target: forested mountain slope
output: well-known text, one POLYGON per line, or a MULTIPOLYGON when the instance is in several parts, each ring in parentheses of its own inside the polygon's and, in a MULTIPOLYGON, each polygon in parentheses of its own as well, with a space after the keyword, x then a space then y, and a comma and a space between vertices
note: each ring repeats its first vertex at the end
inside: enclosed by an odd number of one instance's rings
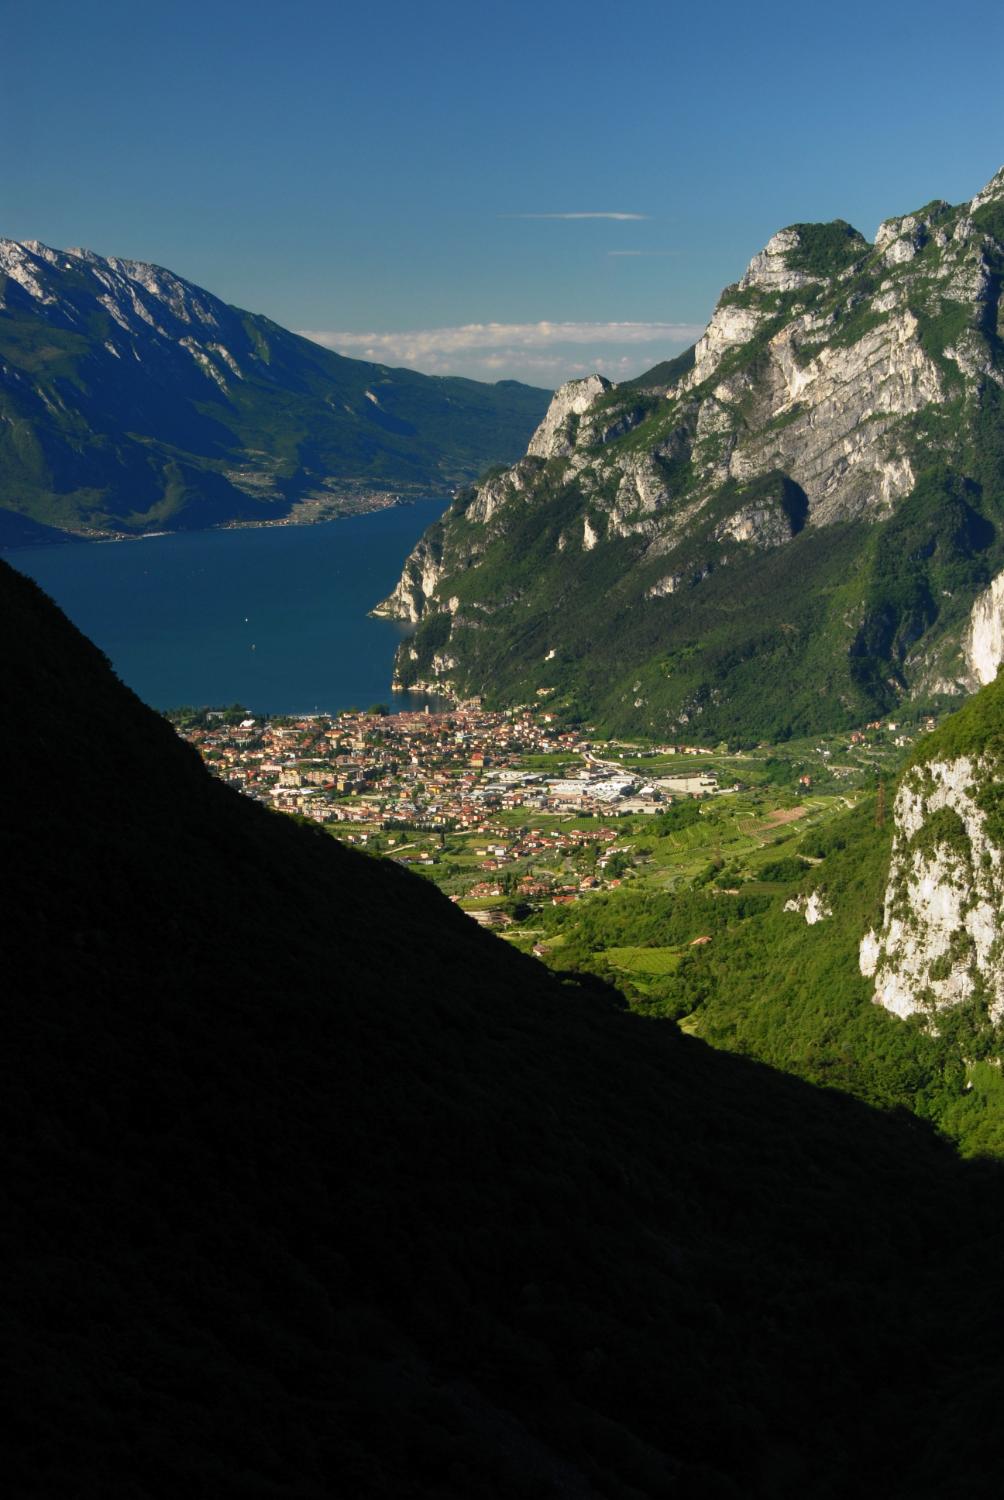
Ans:
POLYGON ((23 519, 85 534, 206 526, 233 519, 260 520, 283 516, 299 500, 381 492, 434 495, 475 477, 488 464, 515 459, 546 408, 548 393, 511 381, 490 385, 459 378, 434 377, 342 357, 262 317, 231 306, 161 267, 77 250, 57 251, 39 243, 0 239, 0 544, 23 542, 23 519))
POLYGON ((544 697, 561 713, 582 714, 620 732, 756 741, 859 723, 907 699, 944 705, 991 677, 1002 656, 1000 576, 1004 570, 1004 374, 1001 279, 1004 268, 1004 170, 968 203, 955 207, 939 201, 882 224, 872 245, 846 223, 794 225, 776 234, 735 285, 727 287, 696 350, 620 387, 596 376, 562 387, 521 462, 464 492, 419 543, 383 611, 418 623, 416 635, 399 652, 396 675, 402 687, 424 681, 501 703, 544 697))
POLYGON ((247 802, 206 774, 192 751, 115 680, 99 654, 28 580, 0 566, 5 818, 2 1100, 5 1185, 3 1309, 7 1358, 5 1481, 17 1496, 487 1496, 940 1496, 982 1492, 997 1464, 995 1418, 1000 1406, 999 1171, 962 1163, 922 1125, 725 1055, 620 1008, 616 995, 559 979, 483 932, 426 883, 247 802))
POLYGON ((552 963, 621 984, 639 1014, 681 1020, 686 1030, 714 1044, 887 1108, 906 1108, 938 1125, 966 1154, 1004 1156, 1004 893, 1004 678, 998 678, 917 741, 900 776, 822 825, 761 828, 762 842, 722 858, 718 819, 731 798, 674 806, 623 841, 635 861, 623 888, 570 907, 544 908, 526 919, 552 963), (708 862, 691 880, 660 888, 650 856, 685 831, 699 840, 708 862), (622 968, 625 951, 637 956, 640 983, 622 968), (643 959, 667 956, 661 974, 643 959))

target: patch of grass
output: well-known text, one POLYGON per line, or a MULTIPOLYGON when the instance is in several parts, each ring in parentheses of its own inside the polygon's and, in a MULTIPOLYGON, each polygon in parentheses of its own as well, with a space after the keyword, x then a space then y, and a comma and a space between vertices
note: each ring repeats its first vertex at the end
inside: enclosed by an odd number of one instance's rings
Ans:
POLYGON ((661 976, 673 973, 678 969, 681 957, 681 950, 677 948, 661 947, 638 947, 627 946, 604 949, 604 958, 613 968, 632 974, 651 976, 661 976))

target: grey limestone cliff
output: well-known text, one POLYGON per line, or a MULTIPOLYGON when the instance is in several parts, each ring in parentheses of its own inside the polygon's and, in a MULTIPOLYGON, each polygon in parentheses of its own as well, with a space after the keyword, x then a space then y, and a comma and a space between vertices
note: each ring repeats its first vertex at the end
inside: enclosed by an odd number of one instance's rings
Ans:
POLYGON ((989 587, 979 594, 973 605, 963 642, 963 656, 966 672, 965 683, 974 689, 994 681, 1004 658, 1004 572, 994 577, 989 587))
MULTIPOLYGON (((872 245, 846 223, 793 225, 774 236, 720 301, 692 355, 619 387, 596 375, 561 387, 521 461, 466 492, 409 558, 397 588, 381 609, 420 626, 441 617, 433 636, 447 685, 472 691, 486 688, 485 615, 508 650, 490 666, 496 691, 512 697, 574 682, 574 699, 593 711, 605 698, 616 721, 654 731, 697 711, 727 729, 728 686, 718 669, 697 683, 694 670, 661 669, 633 715, 616 676, 615 655, 633 679, 667 646, 693 637, 699 613, 722 609, 725 588, 753 597, 756 569, 775 599, 792 594, 782 619, 805 660, 826 637, 835 718, 885 694, 959 694, 979 679, 987 629, 969 641, 971 606, 1004 565, 994 513, 1004 498, 1002 279, 1004 268, 1004 170, 969 202, 955 208, 941 201, 882 223, 872 245), (891 607, 877 595, 894 569, 877 537, 928 525, 933 540, 911 603, 897 584, 891 607), (592 609, 618 630, 598 687, 579 648, 588 592, 592 609), (546 619, 565 673, 540 680, 521 660, 516 640, 533 640, 546 619), (961 517, 942 543, 932 498, 936 486, 961 517), (840 600, 830 532, 846 549, 847 596, 840 600), (798 578, 821 593, 813 624, 796 596, 798 578), (944 561, 952 550, 968 560, 964 579, 944 561), (628 605, 647 619, 614 625, 628 605)), ((421 629, 399 659, 398 680, 433 669, 421 629)), ((733 606, 733 646, 743 655, 756 632, 750 612, 733 606)), ((720 635, 718 616, 697 630, 699 640, 720 635)))
POLYGON ((935 1017, 939 1009, 981 998, 992 1021, 1004 1020, 1004 926, 1004 851, 987 809, 986 790, 998 780, 1002 769, 993 755, 986 754, 933 760, 907 773, 895 801, 895 836, 881 928, 867 932, 860 946, 861 973, 875 979, 875 1001, 902 1017, 917 1013, 935 1017))

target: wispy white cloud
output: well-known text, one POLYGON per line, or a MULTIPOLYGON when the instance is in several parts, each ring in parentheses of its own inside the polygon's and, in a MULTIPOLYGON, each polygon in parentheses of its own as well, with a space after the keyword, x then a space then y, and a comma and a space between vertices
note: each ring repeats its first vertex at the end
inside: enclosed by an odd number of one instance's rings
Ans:
POLYGON ((643 221, 649 219, 649 215, 630 212, 590 211, 586 212, 536 212, 501 214, 497 217, 504 219, 539 220, 602 220, 625 221, 643 221))
POLYGON ((633 344, 690 341, 703 331, 703 325, 669 322, 566 322, 545 320, 533 323, 480 323, 401 332, 363 332, 302 330, 304 336, 333 349, 348 350, 372 359, 415 359, 426 353, 442 354, 474 349, 507 348, 539 348, 561 343, 602 343, 633 344))
POLYGON ((305 337, 336 351, 382 364, 414 368, 430 374, 461 374, 480 379, 518 378, 548 385, 598 370, 615 379, 630 378, 669 352, 693 342, 703 331, 703 325, 663 321, 639 322, 582 322, 542 321, 534 323, 481 323, 409 331, 375 332, 302 330, 305 337))

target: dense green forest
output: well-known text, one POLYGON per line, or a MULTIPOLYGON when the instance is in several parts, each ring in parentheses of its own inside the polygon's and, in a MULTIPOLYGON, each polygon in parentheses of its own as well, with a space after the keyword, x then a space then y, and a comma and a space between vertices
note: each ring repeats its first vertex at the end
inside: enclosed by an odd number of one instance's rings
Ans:
POLYGON ((217 1496, 619 1497, 947 1496, 985 1492, 995 1472, 999 1375, 1000 1168, 962 1160, 926 1123, 711 1048, 663 1020, 635 1013, 601 981, 562 978, 482 932, 429 884, 248 802, 208 776, 192 751, 115 680, 104 661, 32 584, 0 567, 6 816, 3 1140, 5 1185, 3 1311, 7 1360, 5 1482, 17 1496, 217 1496))

